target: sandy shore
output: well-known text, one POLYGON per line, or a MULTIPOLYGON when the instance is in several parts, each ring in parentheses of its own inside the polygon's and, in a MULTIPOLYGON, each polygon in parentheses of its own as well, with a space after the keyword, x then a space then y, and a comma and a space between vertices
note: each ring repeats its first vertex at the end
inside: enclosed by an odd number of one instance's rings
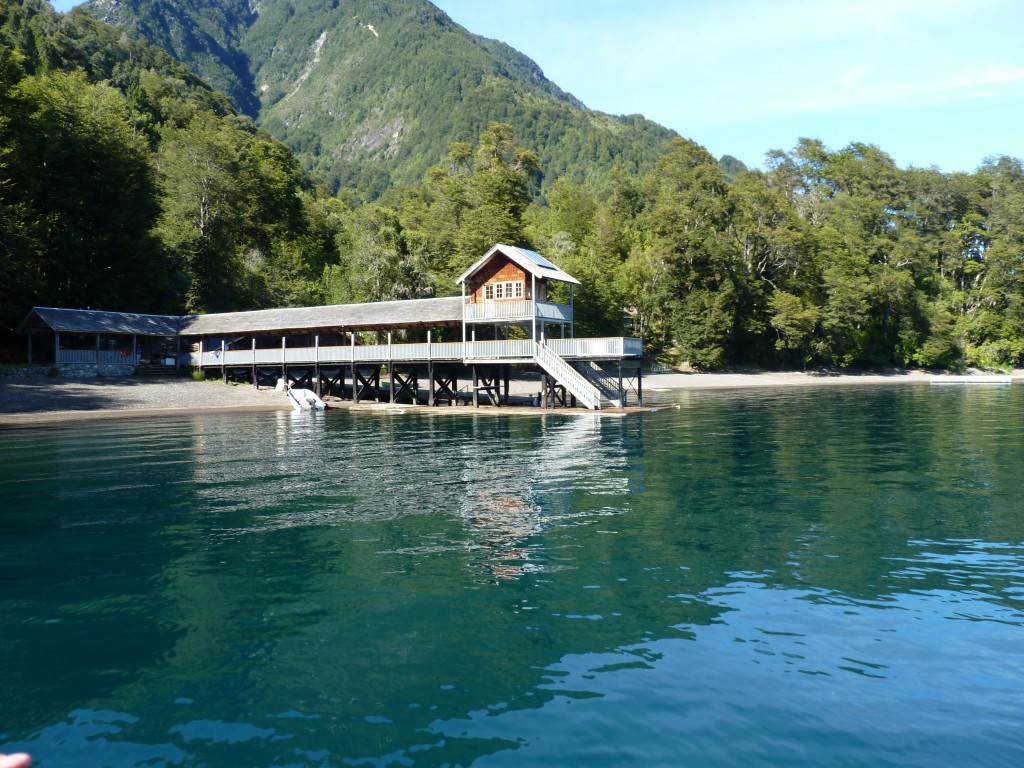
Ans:
MULTIPOLYGON (((290 410, 289 402, 283 394, 269 389, 256 389, 247 385, 225 385, 217 381, 198 382, 186 379, 111 378, 107 379, 0 378, 0 426, 27 426, 81 419, 121 417, 131 415, 155 415, 184 411, 236 409, 290 410)), ((878 374, 861 373, 845 374, 788 372, 784 373, 663 373, 645 374, 643 384, 645 393, 687 389, 763 388, 772 387, 862 385, 927 384, 933 379, 929 372, 913 371, 878 374)), ((527 382, 519 388, 524 395, 537 387, 527 382)), ((1024 370, 1014 374, 1024 380, 1024 370)))

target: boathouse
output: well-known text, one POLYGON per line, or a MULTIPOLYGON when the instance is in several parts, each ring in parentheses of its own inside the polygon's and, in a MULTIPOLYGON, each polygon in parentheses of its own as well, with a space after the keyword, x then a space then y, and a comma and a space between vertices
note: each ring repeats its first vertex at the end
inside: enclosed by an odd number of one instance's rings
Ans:
POLYGON ((578 281, 536 252, 499 243, 458 278, 461 296, 412 300, 182 316, 163 316, 40 307, 32 308, 17 330, 29 336, 29 354, 51 344, 55 364, 177 368, 186 365, 214 373, 224 380, 272 387, 282 378, 290 385, 360 402, 367 400, 429 404, 508 404, 511 377, 528 376, 538 380, 537 403, 548 407, 578 405, 593 409, 626 405, 629 392, 642 404, 641 340, 627 337, 575 338, 573 322, 573 296, 578 281), (558 282, 569 286, 570 304, 548 302, 549 290, 558 282))

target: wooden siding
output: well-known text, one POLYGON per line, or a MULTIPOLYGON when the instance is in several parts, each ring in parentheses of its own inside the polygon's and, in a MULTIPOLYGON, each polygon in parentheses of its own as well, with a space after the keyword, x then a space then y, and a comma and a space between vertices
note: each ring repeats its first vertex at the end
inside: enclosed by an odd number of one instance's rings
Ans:
MULTIPOLYGON (((530 285, 529 277, 523 269, 502 254, 500 254, 483 266, 473 278, 471 285, 470 301, 475 304, 491 301, 485 298, 485 286, 508 282, 519 282, 524 284, 523 296, 518 297, 518 300, 529 299, 530 285)), ((516 301, 517 297, 507 297, 516 301)), ((500 300, 506 300, 505 296, 500 300)))

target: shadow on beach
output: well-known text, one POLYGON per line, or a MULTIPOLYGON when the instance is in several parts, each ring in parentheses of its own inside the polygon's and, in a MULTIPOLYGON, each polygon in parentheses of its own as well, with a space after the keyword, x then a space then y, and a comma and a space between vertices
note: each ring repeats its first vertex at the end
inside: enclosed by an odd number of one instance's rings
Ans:
POLYGON ((92 379, 32 378, 20 379, 0 379, 0 413, 26 413, 56 411, 82 411, 120 409, 137 407, 132 392, 141 388, 159 387, 165 383, 150 380, 101 378, 92 379))

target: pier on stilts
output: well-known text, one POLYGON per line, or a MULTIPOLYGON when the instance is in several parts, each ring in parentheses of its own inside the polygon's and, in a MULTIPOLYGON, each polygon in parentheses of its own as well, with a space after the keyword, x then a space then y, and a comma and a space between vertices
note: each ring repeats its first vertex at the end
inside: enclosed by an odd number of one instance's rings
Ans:
POLYGON ((620 408, 642 404, 642 342, 632 337, 575 338, 573 316, 574 294, 578 281, 538 254, 522 248, 497 244, 457 280, 462 295, 453 297, 158 318, 120 313, 34 308, 22 325, 29 338, 52 330, 56 363, 69 356, 86 360, 88 353, 61 348, 61 333, 81 338, 96 329, 96 352, 120 332, 123 347, 129 334, 134 357, 139 338, 146 339, 147 328, 159 328, 163 349, 173 340, 177 350, 169 361, 218 375, 224 382, 246 382, 258 387, 274 387, 281 379, 290 387, 358 403, 495 406, 513 405, 512 383, 526 381, 537 388, 530 396, 518 395, 519 403, 551 408, 620 408), (568 287, 569 304, 549 302, 549 293, 558 283, 568 287))

